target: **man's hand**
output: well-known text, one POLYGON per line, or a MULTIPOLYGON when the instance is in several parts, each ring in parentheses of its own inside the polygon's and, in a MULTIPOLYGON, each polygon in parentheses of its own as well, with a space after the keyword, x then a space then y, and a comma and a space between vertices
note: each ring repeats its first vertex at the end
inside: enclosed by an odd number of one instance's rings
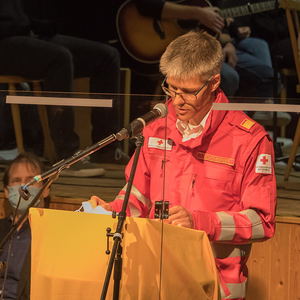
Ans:
POLYGON ((169 218, 165 220, 164 219, 165 223, 189 228, 193 228, 194 224, 193 223, 193 218, 190 212, 183 207, 181 206, 174 206, 169 209, 169 218))
POLYGON ((213 30, 214 32, 219 33, 221 32, 224 26, 224 19, 220 16, 219 12, 220 10, 216 7, 197 7, 198 13, 198 21, 203 25, 213 30))
POLYGON ((108 211, 112 211, 113 210, 110 204, 105 201, 102 199, 96 196, 92 196, 89 201, 90 202, 92 207, 95 208, 96 206, 100 206, 104 208, 104 209, 108 211))
POLYGON ((165 1, 164 4, 161 15, 161 19, 190 20, 195 20, 206 27, 217 33, 221 32, 224 26, 224 19, 221 17, 219 8, 215 7, 201 7, 198 5, 185 5, 180 3, 176 3, 171 1, 165 1))
POLYGON ((224 46, 223 51, 225 60, 231 67, 235 68, 235 67, 237 63, 238 58, 237 57, 235 48, 233 44, 229 42, 224 46))

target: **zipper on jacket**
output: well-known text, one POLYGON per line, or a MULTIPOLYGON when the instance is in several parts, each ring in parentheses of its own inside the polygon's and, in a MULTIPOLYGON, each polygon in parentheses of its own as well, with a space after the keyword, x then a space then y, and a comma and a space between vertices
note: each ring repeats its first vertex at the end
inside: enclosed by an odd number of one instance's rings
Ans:
POLYGON ((166 162, 170 161, 166 159, 162 159, 161 162, 161 169, 163 169, 165 167, 166 163, 166 162))
POLYGON ((194 188, 196 180, 196 175, 192 175, 191 188, 191 196, 194 197, 194 188))

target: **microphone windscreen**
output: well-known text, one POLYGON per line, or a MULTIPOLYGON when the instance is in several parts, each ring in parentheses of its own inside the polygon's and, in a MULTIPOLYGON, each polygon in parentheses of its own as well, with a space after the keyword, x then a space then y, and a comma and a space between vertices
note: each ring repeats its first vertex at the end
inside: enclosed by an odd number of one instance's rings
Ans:
POLYGON ((161 115, 161 117, 165 117, 166 116, 168 112, 167 107, 164 103, 157 103, 154 107, 153 109, 159 110, 161 115))

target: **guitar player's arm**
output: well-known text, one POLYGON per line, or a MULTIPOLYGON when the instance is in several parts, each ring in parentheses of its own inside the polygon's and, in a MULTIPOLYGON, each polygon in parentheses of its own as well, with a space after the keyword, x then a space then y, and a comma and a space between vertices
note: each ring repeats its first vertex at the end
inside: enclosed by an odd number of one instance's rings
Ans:
POLYGON ((201 24, 205 26, 218 33, 221 32, 224 26, 224 21, 218 12, 220 10, 216 7, 210 7, 212 6, 202 7, 198 6, 188 5, 161 0, 135 0, 136 5, 141 14, 162 20, 166 19, 197 20, 201 24))

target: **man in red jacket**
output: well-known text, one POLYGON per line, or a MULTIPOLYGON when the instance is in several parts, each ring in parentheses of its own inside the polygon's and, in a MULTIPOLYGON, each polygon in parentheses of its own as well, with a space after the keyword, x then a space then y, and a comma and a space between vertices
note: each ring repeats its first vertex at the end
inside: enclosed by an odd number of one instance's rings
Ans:
MULTIPOLYGON (((215 255, 216 264, 220 277, 220 291, 222 299, 245 299, 247 276, 246 264, 250 251, 252 242, 264 240, 273 236, 275 227, 276 185, 274 165, 273 143, 263 127, 255 122, 242 112, 236 111, 222 111, 212 110, 212 103, 229 102, 220 88, 220 70, 223 59, 221 45, 216 39, 205 33, 191 32, 175 39, 167 48, 160 61, 160 70, 166 77, 161 87, 170 98, 167 103, 169 115, 155 121, 144 129, 143 133, 145 140, 139 159, 128 206, 127 213, 132 216, 153 218, 155 202, 163 199, 170 202, 169 216, 166 223, 205 231, 212 243, 215 255)), ((107 203, 95 196, 91 198, 108 210, 121 211, 125 191, 125 187, 112 203, 107 203)), ((131 160, 126 169, 127 180, 133 160, 131 160)))

